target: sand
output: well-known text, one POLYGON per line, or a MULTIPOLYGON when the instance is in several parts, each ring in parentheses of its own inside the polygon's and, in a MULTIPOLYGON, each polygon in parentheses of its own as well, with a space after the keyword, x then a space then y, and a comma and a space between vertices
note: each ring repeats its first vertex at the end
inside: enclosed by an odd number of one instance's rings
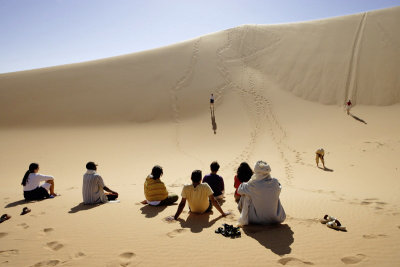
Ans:
POLYGON ((8 213, 13 217, 0 225, 0 266, 193 266, 212 265, 272 266, 293 265, 339 266, 355 264, 359 266, 395 266, 400 264, 400 198, 400 167, 398 158, 400 154, 400 33, 400 7, 317 21, 276 25, 244 25, 159 49, 83 63, 12 73, 0 74, 0 190, 1 214, 8 213), (241 239, 229 239, 213 233, 223 223, 235 224, 239 216, 233 197, 233 177, 240 162, 246 161, 253 165, 258 160, 265 160, 271 165, 272 173, 282 184, 281 200, 289 218, 280 226, 252 226, 244 228, 241 239), (233 214, 223 219, 216 210, 211 214, 202 216, 189 214, 187 206, 179 221, 168 223, 165 218, 175 213, 177 205, 159 208, 143 206, 143 184, 153 165, 160 164, 164 169, 163 179, 169 191, 180 194, 183 184, 190 183, 190 172, 199 168, 206 174, 213 159, 219 161, 226 186, 226 200, 222 207, 233 214), (98 170, 109 187, 119 193, 121 202, 96 206, 83 206, 81 192, 85 163, 91 159, 99 164, 98 170), (26 204, 22 196, 21 179, 30 162, 39 162, 41 173, 54 175, 59 198, 26 204), (318 221, 325 214, 336 216, 347 228, 349 232, 340 232, 329 229, 318 221), (327 172, 315 166, 315 151, 321 147, 325 148, 327 172), (211 117, 208 103, 211 92, 216 95, 215 118, 211 117), (349 97, 355 104, 350 115, 346 115, 343 105, 349 97), (33 211, 23 216, 18 215, 26 205, 33 211))

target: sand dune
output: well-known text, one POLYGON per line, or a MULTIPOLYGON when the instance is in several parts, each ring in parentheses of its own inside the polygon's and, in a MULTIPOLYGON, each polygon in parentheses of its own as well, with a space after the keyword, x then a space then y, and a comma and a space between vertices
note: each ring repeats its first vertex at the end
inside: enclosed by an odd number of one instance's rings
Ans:
POLYGON ((184 266, 188 265, 301 266, 337 266, 357 264, 361 266, 397 266, 400 262, 400 218, 398 193, 400 189, 400 125, 398 121, 400 113, 400 48, 399 43, 400 7, 317 21, 277 25, 246 25, 158 49, 95 61, 0 75, 0 159, 2 170, 0 177, 1 213, 13 215, 10 220, 0 224, 0 266, 184 266), (254 226, 243 229, 242 238, 231 240, 215 234, 214 230, 224 223, 235 223, 239 217, 233 197, 233 178, 237 167, 243 160, 253 164, 260 159, 268 161, 272 168, 272 174, 281 181, 283 188, 281 199, 289 218, 279 227, 254 226), (193 169, 201 169, 206 173, 212 160, 220 161, 227 194, 223 209, 233 211, 228 218, 220 218, 218 212, 203 216, 189 214, 187 207, 178 222, 168 223, 164 218, 175 213, 176 206, 157 208, 142 205, 144 180, 154 164, 164 166, 164 181, 170 191, 179 194, 193 169), (121 203, 92 206, 82 206, 81 186, 85 163, 90 160, 99 162, 99 172, 109 187, 120 193, 121 203), (30 162, 39 162, 42 173, 54 175, 59 198, 26 204, 22 199, 21 179, 30 162), (317 220, 325 214, 336 215, 349 230, 346 234, 329 229, 317 220), (315 166, 314 152, 319 147, 325 147, 327 172, 315 166), (210 93, 216 94, 215 117, 210 114, 208 101, 210 93), (348 116, 341 105, 350 97, 356 105, 348 116), (33 211, 23 216, 18 215, 25 205, 33 211))

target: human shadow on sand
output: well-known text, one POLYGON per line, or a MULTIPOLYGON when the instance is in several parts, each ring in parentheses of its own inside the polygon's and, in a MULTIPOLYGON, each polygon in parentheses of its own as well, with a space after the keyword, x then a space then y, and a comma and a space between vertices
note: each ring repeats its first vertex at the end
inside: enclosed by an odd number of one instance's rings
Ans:
POLYGON ((367 124, 367 122, 360 118, 352 114, 349 115, 354 118, 356 120, 361 122, 365 124, 367 124))
POLYGON ((212 212, 213 211, 201 214, 197 214, 189 212, 189 214, 186 220, 179 218, 178 219, 182 228, 188 228, 190 229, 192 233, 198 233, 202 232, 204 228, 208 228, 215 224, 215 222, 222 218, 222 216, 215 218, 210 221, 210 215, 214 214, 212 212))
POLYGON ((31 201, 23 199, 21 200, 20 200, 13 202, 9 203, 4 207, 7 208, 16 207, 16 206, 29 204, 32 203, 39 202, 44 200, 46 199, 41 200, 37 200, 31 201))
POLYGON ((328 172, 332 172, 335 170, 325 167, 326 168, 319 167, 318 168, 328 172))
POLYGON ((287 224, 280 224, 271 226, 255 225, 249 225, 244 227, 243 230, 246 235, 255 239, 262 245, 266 248, 271 250, 274 253, 280 256, 291 253, 291 245, 294 241, 293 235, 294 233, 291 229, 287 224))
POLYGON ((214 134, 216 134, 217 126, 216 120, 215 117, 215 112, 214 108, 210 108, 211 114, 211 118, 212 128, 214 132, 214 134))
POLYGON ((103 203, 93 204, 87 205, 82 202, 78 204, 74 207, 72 207, 68 213, 76 213, 82 211, 89 210, 93 208, 97 207, 101 205, 103 205, 103 203))
POLYGON ((146 218, 152 218, 156 216, 161 212, 167 208, 167 206, 156 206, 146 205, 141 208, 140 209, 142 213, 143 214, 144 214, 146 218))

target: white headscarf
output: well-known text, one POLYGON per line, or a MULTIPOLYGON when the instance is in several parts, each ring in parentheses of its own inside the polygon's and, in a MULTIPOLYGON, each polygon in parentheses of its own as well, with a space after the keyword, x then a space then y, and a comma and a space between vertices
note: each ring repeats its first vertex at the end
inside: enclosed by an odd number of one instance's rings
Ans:
POLYGON ((266 162, 262 161, 258 161, 255 165, 254 170, 254 174, 251 180, 255 181, 270 177, 271 167, 266 162))

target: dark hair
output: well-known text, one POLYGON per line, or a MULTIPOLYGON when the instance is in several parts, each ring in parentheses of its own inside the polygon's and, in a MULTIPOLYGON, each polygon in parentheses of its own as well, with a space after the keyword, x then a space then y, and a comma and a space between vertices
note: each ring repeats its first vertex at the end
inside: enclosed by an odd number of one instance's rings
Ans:
POLYGON ((33 171, 39 168, 39 165, 36 163, 32 163, 29 165, 29 169, 26 172, 21 183, 21 185, 25 186, 26 184, 30 173, 31 173, 35 172, 33 171))
POLYGON ((86 165, 86 169, 91 170, 97 170, 97 164, 96 164, 93 162, 88 162, 86 165))
POLYGON ((215 161, 211 163, 210 168, 212 172, 217 172, 219 170, 220 166, 217 161, 215 161))
POLYGON ((249 165, 245 162, 242 162, 238 168, 237 171, 237 178, 238 178, 240 182, 248 182, 253 174, 253 172, 249 165))
POLYGON ((191 178, 192 182, 196 183, 200 183, 202 178, 202 174, 201 170, 194 170, 192 173, 191 178))
POLYGON ((153 179, 159 179, 163 173, 163 170, 161 166, 157 165, 153 167, 151 174, 153 177, 153 179))

